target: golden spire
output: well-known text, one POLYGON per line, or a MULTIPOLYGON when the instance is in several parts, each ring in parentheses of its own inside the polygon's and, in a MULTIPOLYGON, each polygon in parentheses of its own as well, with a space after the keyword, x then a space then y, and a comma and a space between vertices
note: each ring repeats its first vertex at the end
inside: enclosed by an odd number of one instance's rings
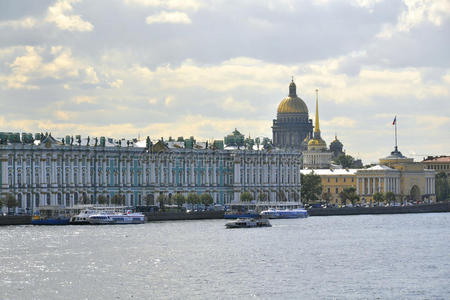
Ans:
POLYGON ((319 120, 318 103, 318 89, 314 90, 316 91, 316 108, 315 125, 314 132, 320 132, 319 124, 319 120))

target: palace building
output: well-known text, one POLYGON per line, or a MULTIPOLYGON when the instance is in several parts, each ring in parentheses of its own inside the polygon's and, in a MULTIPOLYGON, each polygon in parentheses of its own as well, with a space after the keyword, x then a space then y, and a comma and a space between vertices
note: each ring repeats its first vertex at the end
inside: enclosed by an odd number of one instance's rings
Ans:
POLYGON ((142 205, 147 198, 155 200, 162 194, 170 198, 177 193, 210 193, 217 204, 228 204, 239 199, 241 193, 247 191, 251 193, 254 199, 264 199, 267 205, 300 205, 300 178, 301 156, 299 152, 273 149, 267 150, 239 149, 225 150, 203 143, 158 141, 153 144, 148 137, 146 141, 137 141, 115 140, 102 137, 93 141, 77 136, 75 143, 73 138, 56 139, 49 135, 36 134, 36 140, 29 134, 0 134, 0 180, 1 194, 11 193, 18 201, 20 210, 27 212, 49 205, 70 206, 81 204, 97 204, 100 194, 110 201, 116 193, 124 197, 126 205, 142 205))

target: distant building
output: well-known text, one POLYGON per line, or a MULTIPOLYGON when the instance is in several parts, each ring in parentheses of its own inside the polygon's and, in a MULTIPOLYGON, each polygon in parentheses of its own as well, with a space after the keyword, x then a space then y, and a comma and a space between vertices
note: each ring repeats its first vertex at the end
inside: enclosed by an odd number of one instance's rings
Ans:
POLYGON ((435 170, 436 172, 437 173, 442 172, 446 173, 447 176, 450 181, 450 156, 429 156, 421 162, 425 165, 426 169, 435 170))
POLYGON ((330 168, 331 160, 333 156, 333 152, 329 151, 327 148, 326 142, 321 138, 321 135, 319 123, 318 98, 318 91, 316 88, 316 110, 314 132, 313 137, 307 141, 307 150, 303 152, 303 167, 309 169, 319 169, 330 168))
POLYGON ((311 118, 309 120, 308 109, 304 101, 297 96, 296 87, 295 83, 292 80, 289 86, 289 95, 280 102, 277 111, 277 118, 273 122, 272 130, 273 132, 273 145, 278 148, 285 149, 293 149, 302 151, 307 149, 302 143, 304 139, 312 137, 312 132, 313 128, 311 118))
POLYGON ((339 195, 345 188, 353 187, 356 188, 356 175, 357 169, 318 169, 314 170, 308 169, 303 169, 300 173, 304 175, 313 173, 321 177, 322 193, 322 199, 326 199, 326 194, 328 193, 330 198, 329 200, 329 204, 340 204, 341 202, 339 195))
POLYGON ((427 202, 436 202, 435 187, 435 170, 425 169, 424 164, 415 162, 410 158, 403 156, 401 152, 395 146, 395 150, 388 156, 379 160, 379 164, 367 169, 359 169, 356 173, 357 181, 356 185, 358 194, 360 195, 362 202, 373 203, 373 195, 378 192, 384 193, 389 192, 393 192, 399 202, 410 202, 414 203, 427 202))

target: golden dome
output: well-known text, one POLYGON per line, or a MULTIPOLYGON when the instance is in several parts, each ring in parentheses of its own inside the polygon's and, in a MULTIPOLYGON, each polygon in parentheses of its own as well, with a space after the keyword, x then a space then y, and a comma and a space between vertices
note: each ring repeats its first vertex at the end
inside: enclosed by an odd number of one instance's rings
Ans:
POLYGON ((314 146, 316 147, 321 146, 326 147, 326 143, 323 139, 319 138, 314 138, 310 140, 309 139, 308 146, 314 146))
POLYGON ((308 114, 308 109, 306 105, 303 100, 298 97, 293 97, 287 96, 289 97, 284 98, 279 105, 278 108, 277 112, 280 113, 304 113, 308 114))
POLYGON ((305 103, 302 99, 297 96, 296 91, 296 86, 292 79, 292 81, 289 86, 289 93, 288 97, 284 98, 279 105, 277 111, 279 113, 304 113, 308 114, 308 109, 305 103))

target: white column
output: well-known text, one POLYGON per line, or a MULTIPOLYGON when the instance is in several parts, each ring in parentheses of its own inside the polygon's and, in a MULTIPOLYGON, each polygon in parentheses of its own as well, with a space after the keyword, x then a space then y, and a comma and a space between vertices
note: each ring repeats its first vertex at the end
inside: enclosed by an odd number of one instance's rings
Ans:
POLYGON ((360 183, 360 179, 358 178, 356 178, 356 191, 359 196, 360 192, 360 186, 359 188, 360 183))

